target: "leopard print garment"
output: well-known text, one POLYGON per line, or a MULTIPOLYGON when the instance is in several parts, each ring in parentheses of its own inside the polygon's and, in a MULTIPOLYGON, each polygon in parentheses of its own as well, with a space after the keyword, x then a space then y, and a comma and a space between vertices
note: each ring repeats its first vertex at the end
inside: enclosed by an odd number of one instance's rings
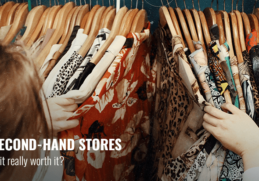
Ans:
MULTIPOLYGON (((172 37, 169 28, 166 27, 157 29, 154 34, 154 42, 158 42, 158 44, 153 43, 153 47, 156 46, 156 55, 154 56, 158 62, 156 98, 155 107, 155 116, 153 122, 153 126, 151 147, 153 160, 152 167, 152 172, 150 180, 183 180, 198 154, 202 149, 206 141, 210 134, 200 128, 194 133, 197 138, 197 141, 192 143, 182 143, 185 147, 190 148, 185 152, 181 153, 180 156, 174 157, 174 153, 173 150, 181 132, 195 104, 198 104, 198 101, 195 101, 192 95, 184 85, 179 73, 180 72, 179 67, 178 56, 186 60, 186 57, 182 48, 180 49, 183 51, 176 51, 175 56, 173 56, 172 37)), ((173 39, 174 43, 177 45, 178 41, 177 37, 173 39)))
POLYGON ((75 51, 71 56, 67 62, 63 65, 59 71, 59 73, 57 76, 56 81, 54 84, 52 93, 49 97, 49 98, 62 95, 65 90, 66 87, 69 80, 73 75, 74 73, 78 68, 81 64, 84 58, 75 51))

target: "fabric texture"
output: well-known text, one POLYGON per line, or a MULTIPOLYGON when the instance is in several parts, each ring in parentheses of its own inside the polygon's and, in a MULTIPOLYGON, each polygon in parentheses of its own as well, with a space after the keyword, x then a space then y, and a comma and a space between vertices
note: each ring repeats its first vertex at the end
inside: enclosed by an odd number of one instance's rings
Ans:
POLYGON ((195 46, 196 46, 198 50, 197 50, 191 54, 189 56, 190 61, 195 71, 195 73, 198 78, 200 84, 203 90, 203 92, 205 95, 207 102, 209 102, 213 107, 214 105, 214 104, 211 91, 206 76, 208 74, 205 74, 206 69, 208 69, 208 61, 204 53, 201 42, 195 42, 195 46))
POLYGON ((75 38, 80 27, 81 26, 75 26, 70 37, 68 42, 63 52, 62 53, 58 51, 57 51, 52 55, 50 60, 49 61, 47 66, 42 74, 42 76, 45 80, 46 79, 50 72, 60 59, 62 59, 63 55, 64 57, 72 45, 72 43, 75 38))
POLYGON ((92 145, 90 151, 80 151, 76 145, 75 151, 62 151, 62 155, 65 156, 65 163, 69 162, 74 164, 65 164, 64 179, 68 181, 73 180, 92 180, 99 181, 122 180, 137 180, 141 175, 143 167, 143 163, 147 159, 146 155, 150 132, 149 127, 150 123, 149 119, 152 107, 153 97, 155 92, 156 70, 156 62, 151 63, 145 41, 149 35, 149 30, 139 34, 135 33, 131 33, 126 37, 134 39, 133 47, 129 49, 122 49, 117 56, 98 84, 94 92, 80 107, 76 112, 75 118, 82 118, 78 127, 61 133, 61 138, 70 138, 74 139, 77 145, 80 138, 98 138, 114 139, 121 138, 122 151, 109 151, 93 150, 92 145))
POLYGON ((253 95, 252 88, 250 80, 250 76, 248 64, 246 57, 244 57, 244 62, 238 64, 240 80, 242 87, 244 95, 246 106, 246 112, 254 121, 256 117, 255 110, 254 99, 253 95))
POLYGON ((155 31, 152 43, 153 47, 152 52, 156 54, 152 56, 157 62, 157 74, 155 112, 152 128, 152 140, 150 148, 152 161, 151 165, 152 173, 149 180, 183 180, 186 176, 188 171, 194 163, 195 159, 203 147, 210 134, 203 130, 201 127, 203 120, 203 112, 202 110, 206 102, 199 91, 199 87, 181 44, 181 38, 178 36, 172 37, 168 25, 164 28, 160 27, 155 31))
POLYGON ((70 98, 74 99, 76 103, 80 104, 84 102, 86 99, 90 97, 96 87, 98 83, 109 67, 122 48, 125 42, 126 42, 126 38, 123 36, 117 35, 114 40, 107 50, 103 57, 95 67, 91 73, 84 81, 79 90, 71 90, 66 93, 61 96, 65 98, 70 98))
MULTIPOLYGON (((40 76, 44 76, 43 75, 47 68, 50 62, 53 57, 54 54, 59 50, 62 45, 63 44, 54 44, 51 48, 49 53, 44 62, 40 70, 40 73, 39 71, 40 76)), ((45 76, 44 77, 45 79, 45 76)))
POLYGON ((219 41, 217 41, 218 45, 220 49, 220 57, 221 63, 220 63, 225 73, 227 81, 229 85, 230 95, 231 93, 232 104, 239 108, 239 100, 237 92, 237 90, 234 79, 231 67, 230 60, 229 52, 230 48, 226 40, 225 44, 219 45, 219 41))
POLYGON ((48 97, 54 97, 62 95, 65 89, 69 79, 74 73, 81 64, 83 60, 83 57, 75 51, 69 59, 61 68, 59 71, 59 73, 57 76, 56 81, 54 84, 52 94, 48 97))
POLYGON ((229 90, 229 86, 224 73, 222 67, 220 66, 219 57, 219 49, 216 42, 214 40, 212 43, 211 41, 211 46, 210 46, 213 56, 218 57, 218 59, 216 59, 212 62, 210 58, 209 60, 209 64, 210 70, 213 74, 216 81, 216 84, 219 91, 222 96, 226 90, 229 90))
POLYGON ((70 79, 67 85, 66 89, 64 93, 65 94, 69 91, 73 89, 75 90, 79 90, 79 89, 88 75, 90 74, 95 66, 93 63, 90 63, 91 60, 98 51, 100 48, 104 43, 108 37, 111 31, 106 28, 102 28, 104 29, 99 30, 98 34, 95 39, 93 44, 86 56, 86 57, 83 61, 80 66, 74 74, 70 79))
MULTIPOLYGON (((76 53, 82 46, 86 39, 87 39, 88 35, 84 34, 83 33, 84 29, 79 29, 77 33, 76 37, 73 41, 71 46, 67 53, 62 57, 50 72, 48 76, 43 84, 42 89, 42 99, 45 100, 45 96, 47 99, 52 94, 54 85, 55 84, 57 76, 62 72, 61 69, 61 67, 68 62, 72 62, 74 61, 70 59, 73 58, 79 58, 78 54, 76 57, 76 53), (72 56, 73 54, 73 57, 72 56)), ((80 58, 80 62, 82 58, 80 58)), ((66 69, 65 69, 63 70, 68 70, 66 69)), ((58 82, 59 80, 59 79, 57 80, 58 82)), ((80 64, 79 65, 80 67, 80 64)))

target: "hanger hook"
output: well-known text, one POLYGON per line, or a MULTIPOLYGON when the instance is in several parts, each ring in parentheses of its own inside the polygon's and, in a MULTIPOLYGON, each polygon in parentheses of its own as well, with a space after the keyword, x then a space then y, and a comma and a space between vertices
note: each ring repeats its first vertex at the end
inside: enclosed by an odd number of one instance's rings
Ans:
POLYGON ((224 1, 224 12, 225 10, 225 6, 226 8, 225 4, 225 0, 224 1))
POLYGON ((132 8, 132 0, 131 1, 131 10, 132 8))
POLYGON ((142 9, 144 9, 144 0, 142 0, 142 9))
POLYGON ((86 4, 86 0, 84 0, 85 6, 86 4))
POLYGON ((242 0, 242 12, 244 12, 244 0, 242 0))
POLYGON ((175 3, 177 9, 178 7, 177 0, 175 0, 175 3))
POLYGON ((51 0, 49 0, 49 7, 51 7, 51 0))
POLYGON ((252 13, 256 12, 255 11, 255 9, 257 2, 257 0, 255 0, 255 3, 253 8, 253 12, 252 13))
POLYGON ((237 0, 236 3, 236 10, 238 10, 238 4, 239 0, 237 0))
POLYGON ((164 7, 163 0, 161 0, 162 7, 163 5, 164 7))
POLYGON ((195 7, 194 0, 192 0, 193 9, 195 9, 195 7))
POLYGON ((198 5, 199 11, 201 11, 200 6, 200 0, 198 0, 198 5))
POLYGON ((138 7, 138 0, 136 0, 136 10, 138 7))
POLYGON ((82 6, 82 0, 80 0, 80 6, 82 6))
POLYGON ((167 0, 168 7, 170 7, 169 1, 167 0))
POLYGON ((104 6, 104 0, 102 0, 102 6, 104 6))
POLYGON ((212 0, 211 3, 211 7, 212 9, 213 5, 214 0, 212 0))
POLYGON ((232 0, 232 13, 233 11, 233 4, 234 0, 232 0))
POLYGON ((186 2, 185 0, 184 0, 184 5, 186 10, 187 9, 186 2))
POLYGON ((113 7, 115 7, 115 0, 113 0, 113 7))

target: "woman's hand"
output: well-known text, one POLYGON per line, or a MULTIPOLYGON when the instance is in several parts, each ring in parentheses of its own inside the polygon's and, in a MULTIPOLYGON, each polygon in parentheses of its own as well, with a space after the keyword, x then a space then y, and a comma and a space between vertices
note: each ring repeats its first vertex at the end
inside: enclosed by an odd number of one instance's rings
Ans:
POLYGON ((211 133, 224 147, 234 152, 239 155, 243 158, 244 165, 246 170, 250 168, 259 166, 259 129, 255 123, 247 114, 243 112, 232 104, 223 104, 221 108, 228 111, 233 114, 229 114, 219 110, 211 106, 206 106, 204 109, 205 112, 203 125, 205 129, 211 133))
POLYGON ((52 120, 53 129, 54 133, 55 133, 69 129, 76 127, 79 123, 79 120, 70 120, 68 121, 66 120, 72 116, 74 111, 78 108, 78 106, 73 99, 57 98, 50 98, 43 102, 44 110, 48 125, 51 130, 51 122, 52 120), (48 108, 47 106, 48 103, 48 108), (49 107, 49 111, 48 109, 49 107))

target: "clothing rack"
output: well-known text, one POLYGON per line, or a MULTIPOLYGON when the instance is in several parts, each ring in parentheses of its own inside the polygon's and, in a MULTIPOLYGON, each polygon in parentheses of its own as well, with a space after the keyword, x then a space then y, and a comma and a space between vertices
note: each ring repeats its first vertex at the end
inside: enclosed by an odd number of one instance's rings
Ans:
MULTIPOLYGON (((147 12, 149 21, 151 22, 151 32, 153 32, 157 26, 158 24, 159 18, 158 13, 153 13, 158 11, 161 6, 161 1, 159 0, 144 0, 144 8, 147 12)), ((253 9, 254 0, 245 0, 244 5, 244 11, 247 13, 251 13, 253 9)), ((209 0, 200 0, 201 11, 202 10, 211 6, 211 1, 209 0)), ((120 3, 120 7, 124 6, 124 1, 125 5, 129 8, 131 7, 131 0, 115 0, 120 3)), ((38 0, 28 0, 28 5, 29 11, 37 4, 36 1, 38 0)), ((231 0, 226 0, 226 10, 227 12, 231 11, 231 0)), ((102 0, 91 0, 91 5, 93 6, 97 4, 102 4, 102 0)), ((179 7, 179 8, 184 9, 184 1, 180 0, 178 0, 177 3, 179 7)), ((190 0, 185 0, 187 8, 191 9, 192 7, 192 1, 190 0)), ((219 0, 219 10, 223 10, 223 0, 219 0)), ((42 0, 41 3, 43 5, 49 6, 49 0, 42 0)), ((173 0, 168 0, 170 6, 175 7, 175 1, 173 0)), ((217 2, 218 1, 214 0, 213 5, 213 9, 217 10, 217 2)), ((69 0, 59 0, 60 5, 61 4, 65 4, 65 2, 69 2, 69 0)), ((198 0, 194 0, 194 4, 196 9, 198 9, 198 0)), ((132 5, 135 9, 137 0, 132 0, 132 5)), ((142 6, 142 1, 138 0, 138 7, 141 8, 142 6)), ((104 0, 104 5, 108 6, 109 4, 109 0, 104 0)), ((242 9, 242 4, 243 3, 239 2, 239 11, 243 10, 242 9)), ((167 0, 162 0, 164 5, 167 5, 167 0)), ((75 2, 75 1, 79 4, 80 0, 70 0, 75 2)), ((51 0, 51 4, 55 4, 55 0, 51 0)), ((90 4, 90 0, 86 0, 86 3, 90 4)), ((82 0, 82 4, 84 4, 85 0, 82 0)), ((113 0, 110 0, 111 4, 113 3, 113 0)), ((234 0, 234 6, 235 4, 237 0, 234 0)), ((1 0, 2 4, 5 0, 1 0)), ((19 2, 22 0, 18 0, 19 2)), ((258 4, 257 7, 259 6, 258 4)))

